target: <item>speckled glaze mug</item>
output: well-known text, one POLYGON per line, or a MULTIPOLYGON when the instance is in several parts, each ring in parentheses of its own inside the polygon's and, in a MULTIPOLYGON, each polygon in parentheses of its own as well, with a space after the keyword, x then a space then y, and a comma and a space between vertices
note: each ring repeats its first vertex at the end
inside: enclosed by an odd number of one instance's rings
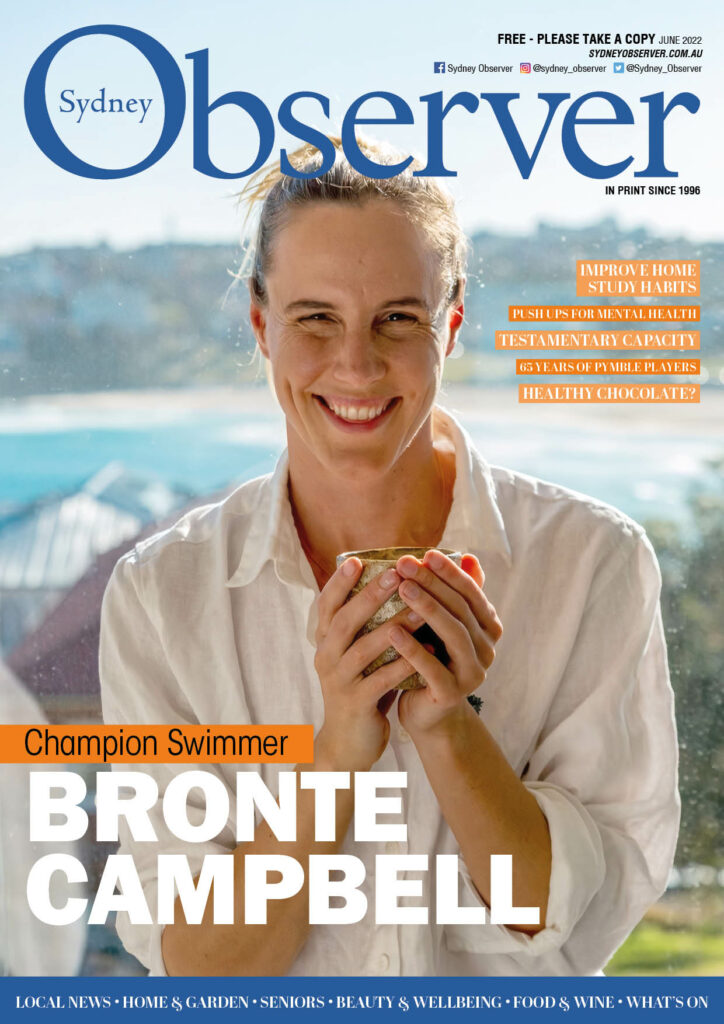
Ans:
MULTIPOLYGON (((389 568, 394 568, 398 560, 406 554, 421 560, 430 548, 398 547, 343 552, 336 557, 337 568, 348 558, 356 557, 363 563, 363 569, 358 581, 351 591, 348 600, 356 594, 374 578, 389 568)), ((396 591, 363 626, 356 637, 372 631, 404 609, 408 607, 396 591)), ((421 643, 431 645, 437 658, 444 663, 448 660, 444 643, 427 624, 423 623, 412 635, 421 643)), ((397 659, 399 655, 395 648, 389 647, 364 670, 365 677, 383 665, 397 659)), ((422 688, 426 685, 419 673, 415 672, 409 676, 398 685, 397 689, 413 689, 422 688)), ((442 548, 436 548, 460 567, 463 554, 442 548)))

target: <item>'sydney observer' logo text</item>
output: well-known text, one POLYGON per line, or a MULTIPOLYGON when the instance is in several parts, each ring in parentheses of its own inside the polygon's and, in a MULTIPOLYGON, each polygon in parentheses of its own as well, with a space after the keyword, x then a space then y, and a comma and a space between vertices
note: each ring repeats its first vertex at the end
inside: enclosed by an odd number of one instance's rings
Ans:
MULTIPOLYGON (((92 25, 62 35, 43 51, 30 69, 25 88, 25 117, 34 142, 51 161, 70 173, 93 179, 112 179, 136 175, 157 163, 176 142, 186 114, 186 92, 182 72, 170 52, 152 36, 133 28, 117 25, 92 25), (161 88, 164 112, 160 137, 146 157, 133 165, 113 168, 97 166, 77 156, 59 135, 50 116, 46 96, 46 76, 55 57, 68 44, 82 37, 98 35, 120 38, 141 53, 155 73, 161 88)), ((697 114, 700 99, 691 92, 679 92, 667 101, 663 91, 640 97, 641 107, 632 108, 621 96, 609 91, 589 92, 574 98, 567 92, 538 92, 542 123, 531 152, 525 147, 516 120, 518 93, 457 92, 446 100, 441 90, 420 96, 427 133, 426 165, 413 173, 417 176, 452 177, 458 173, 444 164, 445 119, 452 109, 460 106, 470 114, 487 112, 495 118, 522 179, 529 178, 554 121, 560 121, 560 141, 565 158, 575 172, 593 179, 607 179, 619 175, 637 160, 634 176, 648 178, 677 177, 679 172, 664 165, 664 141, 666 122, 672 112, 697 114), (641 154, 626 153, 624 140, 618 160, 605 164, 587 154, 578 136, 579 126, 616 126, 636 124, 636 112, 646 125, 646 144, 641 154)), ((193 166, 201 175, 230 180, 252 174, 268 161, 275 145, 275 119, 263 100, 249 91, 232 91, 209 101, 209 49, 202 49, 184 55, 193 64, 193 88, 191 106, 193 134, 193 166), (231 170, 219 168, 209 153, 209 115, 224 106, 234 106, 250 118, 256 154, 247 168, 231 170)), ((395 164, 381 165, 369 159, 357 145, 356 132, 380 125, 387 136, 393 126, 415 124, 415 112, 401 95, 380 89, 357 97, 345 111, 341 130, 342 146, 349 161, 360 173, 375 179, 394 177, 412 163, 412 155, 395 164), (364 116, 363 109, 371 100, 388 105, 391 116, 364 116)), ((276 119, 280 129, 320 150, 321 162, 314 175, 325 173, 334 163, 336 151, 328 136, 298 118, 293 110, 298 99, 316 100, 325 118, 330 119, 330 97, 314 91, 297 91, 281 102, 276 119)), ((285 147, 279 150, 282 173, 298 178, 309 176, 290 165, 285 147)), ((127 114, 137 110, 135 98, 123 101, 127 114)), ((75 97, 73 90, 66 88, 66 108, 75 97)), ((469 131, 475 131, 475 122, 471 120, 469 131)))

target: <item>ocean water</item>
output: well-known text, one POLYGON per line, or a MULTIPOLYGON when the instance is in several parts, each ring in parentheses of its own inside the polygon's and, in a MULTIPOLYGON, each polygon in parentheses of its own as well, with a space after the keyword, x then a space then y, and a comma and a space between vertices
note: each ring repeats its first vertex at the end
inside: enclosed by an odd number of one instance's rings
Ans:
POLYGON ((119 461, 129 468, 157 476, 169 484, 176 484, 201 495, 215 490, 235 480, 244 480, 270 471, 283 444, 282 422, 265 425, 256 418, 247 431, 237 417, 209 413, 160 422, 135 421, 133 425, 121 426, 96 425, 57 427, 51 430, 0 432, 0 503, 22 503, 34 500, 47 493, 73 491, 108 462, 119 461))
MULTIPOLYGON (((0 408, 0 510, 5 511, 50 493, 71 492, 110 461, 120 461, 130 469, 141 470, 203 496, 229 485, 271 471, 284 442, 282 414, 270 407, 269 412, 208 408, 186 411, 177 404, 142 407, 46 408, 33 404, 0 408)), ((611 503, 637 519, 670 518, 685 522, 687 497, 695 490, 721 486, 707 462, 723 454, 724 443, 716 437, 677 430, 674 420, 669 431, 630 436, 592 425, 572 432, 567 426, 537 426, 484 412, 468 411, 458 415, 488 461, 556 482, 611 503)))

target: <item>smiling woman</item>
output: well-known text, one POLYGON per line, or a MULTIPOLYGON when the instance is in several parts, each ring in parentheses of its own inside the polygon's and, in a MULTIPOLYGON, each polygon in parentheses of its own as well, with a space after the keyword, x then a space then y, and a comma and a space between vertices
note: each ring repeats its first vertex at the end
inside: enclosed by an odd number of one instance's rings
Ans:
MULTIPOLYGON (((322 178, 285 179, 275 168, 254 178, 241 195, 256 203, 263 198, 250 276, 251 320, 260 349, 269 361, 278 398, 287 418, 290 459, 289 494, 308 546, 316 552, 311 563, 321 587, 333 572, 337 552, 365 548, 371 533, 387 546, 432 546, 438 543, 452 497, 455 453, 433 436, 431 411, 440 386, 445 358, 451 352, 463 319, 465 241, 449 196, 434 179, 415 177, 416 164, 403 175, 375 181, 359 175, 343 158, 322 178), (338 527, 331 532, 323 509, 338 508, 338 527), (341 473, 349 485, 341 490, 333 481, 341 473), (310 246, 310 239, 324 239, 324 245, 310 246)), ((395 162, 399 154, 382 146, 361 141, 365 154, 381 163, 395 162)), ((293 163, 309 174, 320 156, 310 147, 296 153, 293 163)))
MULTIPOLYGON (((659 571, 642 528, 609 506, 543 482, 487 465, 453 417, 436 404, 444 366, 463 323, 464 243, 449 196, 413 164, 395 178, 369 180, 350 167, 337 143, 336 165, 319 177, 319 154, 309 148, 291 156, 303 178, 267 171, 249 185, 245 198, 262 204, 249 275, 251 322, 285 416, 288 446, 273 475, 245 484, 221 504, 196 511, 120 560, 105 596, 101 640, 101 672, 105 717, 108 722, 313 723, 315 731, 314 773, 404 772, 408 853, 427 857, 456 855, 462 916, 453 923, 394 925, 369 918, 310 927, 306 889, 271 904, 265 925, 247 924, 235 899, 233 924, 215 924, 210 906, 200 924, 189 924, 179 903, 173 925, 143 926, 118 917, 123 942, 157 974, 585 974, 597 972, 665 886, 677 832, 676 746, 658 597, 659 571), (480 910, 491 902, 490 857, 512 854, 515 905, 538 909, 538 923, 480 928, 480 910), (390 547, 423 548, 422 559, 406 554, 352 595, 364 567, 354 555, 335 565, 338 553, 390 547), (398 592, 403 609, 368 632, 361 629, 398 592), (365 675, 365 669, 391 646, 399 656, 365 675), (398 686, 416 672, 427 685, 398 694, 398 686), (429 628, 442 645, 439 659, 420 633, 429 628), (479 692, 485 699, 480 717, 467 697, 479 692), (466 553, 457 565, 437 548, 466 553)), ((359 845, 352 822, 354 802, 350 789, 337 789, 334 838, 316 839, 312 790, 299 787, 295 840, 281 843, 262 820, 251 842, 236 843, 232 829, 190 851, 157 825, 162 852, 185 853, 198 874, 206 854, 228 853, 241 884, 247 856, 357 856, 372 879, 375 857, 400 853, 399 844, 359 845)), ((153 890, 159 844, 140 844, 127 829, 121 843, 153 890)), ((428 876, 405 890, 434 906, 436 882, 428 876)), ((258 770, 273 792, 279 766, 264 764, 258 770)), ((176 769, 153 766, 162 793, 176 769)), ((378 163, 399 155, 363 142, 378 163)), ((235 782, 229 765, 214 768, 230 792, 235 782)))
POLYGON ((364 548, 371 532, 389 545, 432 546, 441 538, 431 532, 449 508, 455 456, 434 445, 431 412, 441 381, 445 356, 451 352, 462 318, 462 305, 447 306, 436 258, 423 233, 394 202, 370 198, 355 205, 316 201, 293 213, 273 246, 273 260, 265 281, 266 301, 252 300, 251 319, 259 347, 270 362, 275 389, 287 421, 290 462, 290 495, 321 569, 320 586, 332 575, 338 551, 364 548), (310 252, 309 235, 324 238, 324 246, 310 252), (321 512, 335 507, 334 524, 321 512), (340 474, 348 487, 338 487, 340 474))

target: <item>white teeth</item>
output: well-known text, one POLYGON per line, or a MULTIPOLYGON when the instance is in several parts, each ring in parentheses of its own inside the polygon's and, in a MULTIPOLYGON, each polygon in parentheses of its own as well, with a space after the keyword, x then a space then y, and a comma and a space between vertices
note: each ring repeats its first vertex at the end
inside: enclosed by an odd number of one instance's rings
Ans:
POLYGON ((368 421, 377 417, 386 409, 389 403, 386 401, 375 407, 362 407, 338 405, 328 401, 329 408, 339 417, 350 422, 364 421, 368 421))

